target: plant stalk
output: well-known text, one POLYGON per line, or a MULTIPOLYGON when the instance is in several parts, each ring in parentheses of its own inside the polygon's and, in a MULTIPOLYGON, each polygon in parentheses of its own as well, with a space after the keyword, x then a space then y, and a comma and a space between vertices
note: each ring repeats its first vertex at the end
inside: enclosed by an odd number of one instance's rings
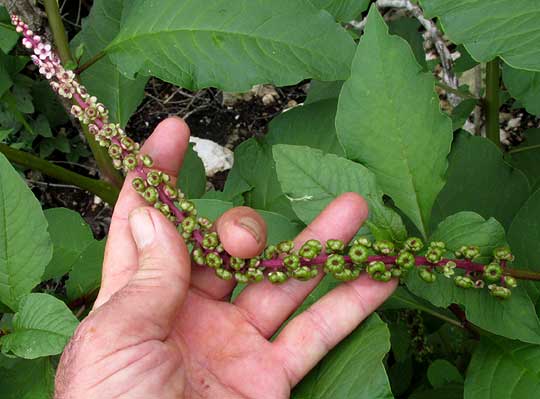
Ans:
MULTIPOLYGON (((64 66, 69 62, 73 62, 73 58, 71 52, 66 32, 62 20, 58 6, 57 0, 43 0, 44 5, 58 54, 64 66)), ((82 126, 83 133, 93 154, 103 178, 109 182, 119 190, 122 186, 124 178, 119 171, 115 169, 105 149, 97 144, 94 138, 89 132, 87 126, 82 126)))
POLYGON ((534 145, 522 147, 515 148, 508 151, 509 154, 513 154, 522 152, 536 149, 540 149, 540 144, 535 144, 537 145, 534 145))
POLYGON ((119 193, 118 189, 105 181, 94 179, 84 176, 59 166, 28 153, 14 149, 5 144, 0 143, 0 152, 4 154, 9 161, 31 169, 37 170, 46 175, 68 184, 75 185, 96 195, 112 206, 116 203, 119 193))
POLYGON ((498 57, 486 64, 486 93, 485 102, 486 124, 486 137, 500 147, 499 118, 500 100, 499 95, 501 74, 499 62, 498 57))
POLYGON ((103 58, 106 54, 102 50, 95 55, 83 64, 77 68, 74 72, 78 75, 79 75, 103 58))

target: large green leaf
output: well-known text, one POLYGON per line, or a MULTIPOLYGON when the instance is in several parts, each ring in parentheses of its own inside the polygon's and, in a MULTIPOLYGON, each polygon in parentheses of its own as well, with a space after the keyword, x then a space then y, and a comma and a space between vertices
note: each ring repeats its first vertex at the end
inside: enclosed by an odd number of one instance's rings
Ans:
POLYGON ((44 213, 48 223, 48 229, 53 245, 53 256, 46 268, 42 278, 43 281, 53 278, 60 277, 69 272, 79 256, 94 240, 93 235, 91 230, 79 213, 73 211, 65 208, 53 208, 45 211, 44 213))
POLYGON ((347 22, 360 17, 362 12, 366 10, 371 0, 308 0, 316 7, 327 10, 330 13, 339 21, 347 22))
POLYGON ((20 37, 20 36, 15 30, 11 23, 9 14, 3 5, 0 5, 0 50, 6 53, 10 52, 16 44, 20 37))
POLYGON ((502 57, 507 63, 515 68, 540 71, 540 29, 538 29, 538 20, 540 16, 540 3, 535 0, 452 0, 420 0, 428 17, 439 17, 444 30, 452 42, 464 45, 476 61, 487 62, 498 56, 502 57))
MULTIPOLYGON (((127 125, 128 120, 144 97, 144 88, 147 80, 144 76, 131 79, 121 74, 117 67, 113 64, 109 56, 106 56, 81 74, 82 83, 87 86, 88 90, 107 106, 110 112, 110 118, 123 126, 127 125)), ((120 30, 120 24, 125 5, 129 0, 95 0, 93 4, 90 15, 83 22, 82 30, 73 40, 71 44, 73 49, 83 43, 85 51, 81 62, 86 62, 105 48, 114 38, 120 30)))
POLYGON ((2 399, 47 399, 52 398, 54 387, 54 377, 55 371, 49 358, 42 358, 34 360, 27 360, 17 359, 11 367, 7 368, 0 367, 0 391, 2 394, 2 399))
POLYGON ((188 198, 199 198, 206 192, 206 175, 204 165, 201 159, 193 148, 193 144, 190 144, 186 152, 185 151, 183 162, 178 177, 177 185, 188 198))
POLYGON ((534 189, 540 186, 540 129, 529 129, 523 133, 524 141, 518 146, 514 148, 508 159, 511 164, 526 175, 532 188, 534 189))
POLYGON ((354 42, 347 32, 327 13, 319 10, 306 0, 205 0, 133 0, 123 19, 120 33, 106 50, 123 72, 130 76, 140 71, 143 75, 152 75, 184 87, 193 89, 211 86, 230 91, 246 91, 254 84, 271 82, 277 85, 293 84, 310 77, 325 80, 343 79, 347 77, 354 48, 354 42))
POLYGON ((460 211, 468 210, 478 213, 486 218, 493 217, 503 224, 503 226, 508 227, 514 216, 529 195, 529 186, 526 176, 520 171, 512 167, 504 161, 501 151, 490 141, 484 138, 472 136, 465 132, 459 132, 456 136, 449 159, 449 167, 446 185, 438 197, 433 210, 432 223, 438 223, 446 217, 460 211))
POLYGON ((383 364, 383 359, 390 348, 390 333, 385 323, 381 321, 377 314, 373 314, 370 318, 363 322, 361 326, 334 349, 301 381, 291 394, 292 399, 374 399, 393 398, 388 379, 383 364))
POLYGON ((321 151, 309 147, 285 145, 275 145, 273 149, 278 178, 282 188, 290 201, 296 214, 304 223, 308 224, 336 197, 346 192, 355 192, 361 194, 368 202, 370 206, 370 221, 375 227, 370 229, 382 238, 382 234, 396 241, 401 241, 405 238, 406 232, 403 223, 398 215, 382 203, 382 193, 378 190, 373 173, 363 166, 352 161, 337 156, 333 154, 325 154, 321 151))
POLYGON ((70 338, 78 324, 78 320, 64 303, 51 295, 40 293, 32 293, 24 297, 21 301, 19 310, 13 318, 13 332, 0 338, 3 353, 12 353, 19 357, 30 359, 62 353, 64 347, 70 338))
POLYGON ((540 346, 522 343, 518 341, 505 340, 499 337, 483 336, 479 345, 475 351, 468 369, 465 382, 465 399, 512 399, 535 398, 540 391, 540 346))
POLYGON ((94 293, 99 289, 101 281, 101 276, 106 240, 98 241, 93 241, 77 257, 73 264, 73 268, 69 274, 69 278, 66 283, 66 287, 68 299, 72 301, 94 293))
POLYGON ((344 86, 340 96, 336 124, 339 139, 345 149, 348 158, 362 163, 375 173, 378 183, 386 194, 392 197, 395 203, 415 224, 423 235, 427 235, 431 210, 436 197, 443 186, 452 135, 451 120, 440 111, 438 99, 434 90, 434 80, 431 74, 423 74, 407 42, 399 37, 388 35, 388 28, 374 5, 370 11, 364 35, 358 47, 354 61, 351 76, 344 86))
POLYGON ((17 305, 20 298, 31 291, 39 282, 52 255, 52 247, 47 229, 47 222, 44 216, 39 203, 25 183, 6 158, 0 153, 0 301, 14 310, 17 309, 17 305))
POLYGON ((540 115, 540 72, 535 72, 511 68, 511 66, 505 65, 503 69, 503 78, 505 85, 512 96, 520 101, 525 107, 528 112, 535 115, 540 115))
MULTIPOLYGON (((514 264, 518 267, 540 273, 540 188, 533 193, 517 214, 512 223, 508 232, 508 241, 513 252, 516 258, 514 264)), ((527 282, 526 286, 533 301, 537 301, 540 296, 540 283, 536 282, 527 282)))
MULTIPOLYGON (((524 289, 520 287, 513 289, 511 298, 504 301, 499 300, 491 296, 486 289, 463 289, 456 286, 452 280, 438 274, 435 283, 428 284, 418 277, 418 273, 410 273, 406 279, 407 286, 414 294, 426 299, 436 306, 446 307, 453 303, 464 305, 468 320, 485 330, 510 338, 532 343, 540 343, 540 324, 532 302, 524 289)), ((494 248, 505 244, 505 235, 503 227, 493 219, 485 221, 482 217, 471 212, 462 212, 448 218, 440 224, 433 236, 433 240, 445 242, 449 251, 455 251, 463 245, 476 245, 480 247, 481 253, 481 260, 487 260, 494 248)))

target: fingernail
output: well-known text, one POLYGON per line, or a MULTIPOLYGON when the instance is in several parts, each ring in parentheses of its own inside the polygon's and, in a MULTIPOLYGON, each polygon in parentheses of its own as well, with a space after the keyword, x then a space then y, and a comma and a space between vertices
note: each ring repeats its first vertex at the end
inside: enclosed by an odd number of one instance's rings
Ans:
POLYGON ((143 249, 154 241, 155 233, 155 227, 152 219, 147 209, 139 208, 130 213, 129 217, 129 221, 133 237, 139 250, 143 249))
POLYGON ((243 217, 238 220, 237 224, 244 229, 249 232, 249 234, 253 236, 257 243, 260 243, 261 237, 260 230, 260 226, 258 222, 253 219, 249 217, 243 217))

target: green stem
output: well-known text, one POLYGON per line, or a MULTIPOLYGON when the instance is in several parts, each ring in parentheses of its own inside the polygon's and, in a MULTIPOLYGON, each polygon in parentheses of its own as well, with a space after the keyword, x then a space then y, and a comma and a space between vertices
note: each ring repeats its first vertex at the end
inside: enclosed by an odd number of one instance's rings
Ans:
POLYGON ((104 181, 90 178, 71 171, 28 153, 14 149, 5 144, 0 143, 0 152, 4 154, 9 161, 31 169, 37 170, 46 175, 68 184, 75 185, 96 195, 112 206, 114 205, 119 194, 119 190, 108 183, 104 181))
MULTIPOLYGON (((53 34, 55 45, 61 60, 64 65, 73 61, 66 32, 62 20, 58 6, 57 0, 43 0, 44 5, 49 22, 50 27, 53 34)), ((123 177, 119 171, 115 169, 105 149, 97 144, 94 138, 89 132, 86 126, 82 126, 83 132, 93 154, 103 178, 120 190, 123 183, 123 177)))
POLYGON ((486 64, 486 96, 485 100, 486 126, 486 137, 500 147, 499 118, 500 101, 499 96, 501 72, 498 57, 486 64))
POLYGON ((508 151, 509 154, 513 154, 522 152, 535 149, 540 149, 540 144, 536 144, 536 145, 527 146, 515 148, 508 151))
POLYGON ((100 51, 87 61, 76 69, 75 72, 78 76, 82 73, 87 69, 103 58, 106 54, 105 52, 101 51, 100 51))
POLYGON ((454 94, 462 98, 467 99, 473 99, 479 101, 480 99, 470 93, 463 92, 457 89, 455 89, 443 83, 443 82, 438 81, 437 80, 436 85, 446 91, 454 94))

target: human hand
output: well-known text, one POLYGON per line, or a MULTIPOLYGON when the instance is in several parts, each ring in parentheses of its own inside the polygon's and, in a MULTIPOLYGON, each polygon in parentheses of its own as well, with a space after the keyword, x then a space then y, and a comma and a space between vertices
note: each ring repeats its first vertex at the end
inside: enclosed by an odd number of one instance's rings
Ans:
MULTIPOLYGON (((397 282, 379 283, 365 276, 340 285, 290 322, 272 342, 268 341, 316 286, 323 276, 304 282, 290 280, 281 285, 273 285, 266 281, 248 286, 233 302, 228 302, 235 283, 218 279, 210 268, 192 267, 186 245, 171 223, 155 209, 148 206, 130 186, 131 174, 127 179, 114 212, 106 249, 101 289, 91 314, 82 322, 63 354, 56 377, 56 398, 106 399, 113 398, 240 398, 273 399, 289 397, 290 391, 328 351, 348 335, 392 293, 397 282)), ((334 200, 294 241, 298 245, 313 237, 323 242, 329 239, 351 240, 369 213, 365 202, 358 194, 348 193, 334 200)), ((241 207, 226 212, 215 225, 226 250, 233 256, 255 257, 265 247, 266 229, 262 218, 252 209, 241 207)), ((161 123, 141 149, 152 156, 156 167, 173 176, 177 173, 188 145, 189 129, 182 120, 171 118, 161 123)))

